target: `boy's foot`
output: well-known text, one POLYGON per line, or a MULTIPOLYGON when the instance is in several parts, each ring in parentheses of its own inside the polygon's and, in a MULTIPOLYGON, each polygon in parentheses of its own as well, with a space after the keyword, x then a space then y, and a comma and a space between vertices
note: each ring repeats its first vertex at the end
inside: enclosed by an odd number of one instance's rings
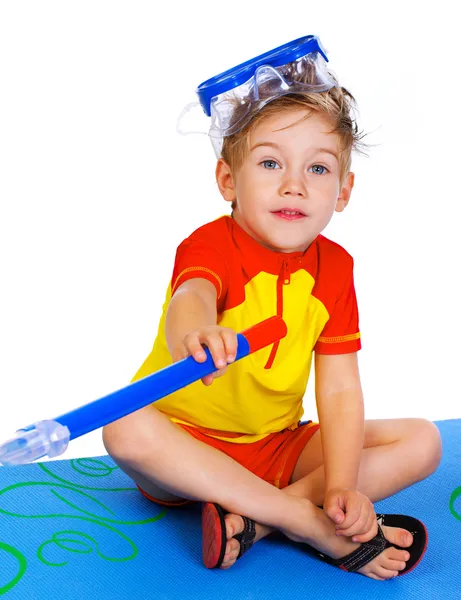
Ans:
MULTIPOLYGON (((229 569, 236 561, 240 551, 240 543, 234 536, 242 532, 244 527, 244 522, 242 516, 228 513, 224 516, 226 527, 226 537, 227 539, 225 552, 223 561, 220 567, 222 569, 229 569)), ((254 539, 254 543, 258 541, 270 533, 272 529, 262 525, 255 523, 256 534, 254 539)))
MULTIPOLYGON (((353 542, 348 538, 335 536, 335 527, 333 523, 321 509, 315 508, 315 517, 319 526, 317 535, 313 534, 316 539, 310 539, 308 543, 332 558, 340 558, 346 556, 361 545, 353 542)), ((386 549, 374 559, 356 572, 377 580, 384 580, 397 576, 399 572, 405 569, 406 563, 410 557, 409 552, 391 547, 386 549)), ((242 516, 228 513, 225 517, 227 542, 225 553, 221 568, 228 569, 235 563, 240 549, 240 543, 233 537, 242 531, 244 526, 242 516)), ((382 530, 386 539, 391 543, 405 548, 410 547, 413 542, 413 535, 404 529, 395 527, 381 526, 382 530)), ((271 532, 270 528, 256 524, 256 531, 255 542, 271 532)), ((290 535, 288 532, 284 532, 289 538, 299 542, 306 541, 297 536, 290 535)))

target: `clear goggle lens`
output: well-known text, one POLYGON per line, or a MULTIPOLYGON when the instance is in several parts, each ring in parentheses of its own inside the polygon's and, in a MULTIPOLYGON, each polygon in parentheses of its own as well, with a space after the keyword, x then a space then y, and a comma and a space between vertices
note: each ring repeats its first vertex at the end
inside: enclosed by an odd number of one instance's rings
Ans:
POLYGON ((327 68, 326 61, 317 51, 299 58, 289 63, 275 67, 268 65, 263 65, 258 68, 253 76, 246 82, 213 98, 211 102, 211 126, 209 131, 215 150, 220 140, 222 146, 222 137, 229 136, 241 130, 249 121, 251 117, 271 101, 286 94, 308 92, 324 92, 339 84, 327 68))

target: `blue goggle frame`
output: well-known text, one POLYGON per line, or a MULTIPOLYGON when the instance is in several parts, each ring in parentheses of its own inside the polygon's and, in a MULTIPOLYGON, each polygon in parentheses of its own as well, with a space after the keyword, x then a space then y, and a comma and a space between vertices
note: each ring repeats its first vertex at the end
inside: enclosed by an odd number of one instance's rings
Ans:
POLYGON ((258 68, 263 65, 269 65, 275 68, 296 60, 301 57, 314 52, 319 52, 328 63, 326 52, 317 36, 309 35, 297 39, 287 43, 247 61, 201 83, 196 90, 200 103, 206 115, 211 117, 211 101, 215 96, 233 89, 248 81, 255 73, 258 68))

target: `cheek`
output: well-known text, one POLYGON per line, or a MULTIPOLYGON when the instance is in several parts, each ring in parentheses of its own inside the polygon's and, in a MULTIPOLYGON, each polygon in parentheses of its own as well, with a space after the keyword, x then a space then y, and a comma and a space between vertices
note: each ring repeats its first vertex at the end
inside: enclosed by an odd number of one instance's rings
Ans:
POLYGON ((267 186, 262 178, 253 177, 249 180, 240 181, 240 185, 236 189, 236 193, 239 198, 247 205, 254 205, 260 203, 262 197, 264 197, 264 191, 267 186))
POLYGON ((316 184, 316 196, 322 199, 321 202, 322 205, 328 207, 335 207, 337 199, 340 193, 340 189, 338 184, 335 180, 335 182, 325 180, 316 184))
POLYGON ((323 223, 328 222, 334 212, 336 205, 336 196, 331 196, 331 193, 328 198, 323 197, 316 202, 314 206, 311 205, 311 212, 312 216, 317 216, 318 220, 323 223))

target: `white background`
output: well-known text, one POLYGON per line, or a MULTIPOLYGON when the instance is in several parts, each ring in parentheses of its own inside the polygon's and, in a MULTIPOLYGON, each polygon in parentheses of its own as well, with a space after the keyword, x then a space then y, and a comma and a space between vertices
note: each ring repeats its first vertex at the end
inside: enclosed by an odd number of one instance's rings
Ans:
MULTIPOLYGON (((434 420, 460 417, 459 354, 461 335, 459 303, 460 215, 460 54, 455 2, 325 2, 302 0, 281 3, 240 1, 175 3, 62 0, 0 3, 0 441, 34 420, 52 418, 126 385, 151 349, 178 242, 200 225, 229 211, 214 183, 215 158, 207 136, 179 136, 175 122, 184 105, 195 100, 194 90, 201 81, 269 49, 306 34, 318 34, 329 53, 330 65, 359 101, 360 128, 371 134, 364 140, 373 145, 369 158, 353 158, 356 184, 349 208, 334 218, 324 233, 353 254, 363 343, 360 359, 367 418, 419 416, 434 420)), ((99 430, 73 442, 63 458, 105 454, 99 430)), ((316 418, 312 381, 305 402, 306 416, 316 418)))

